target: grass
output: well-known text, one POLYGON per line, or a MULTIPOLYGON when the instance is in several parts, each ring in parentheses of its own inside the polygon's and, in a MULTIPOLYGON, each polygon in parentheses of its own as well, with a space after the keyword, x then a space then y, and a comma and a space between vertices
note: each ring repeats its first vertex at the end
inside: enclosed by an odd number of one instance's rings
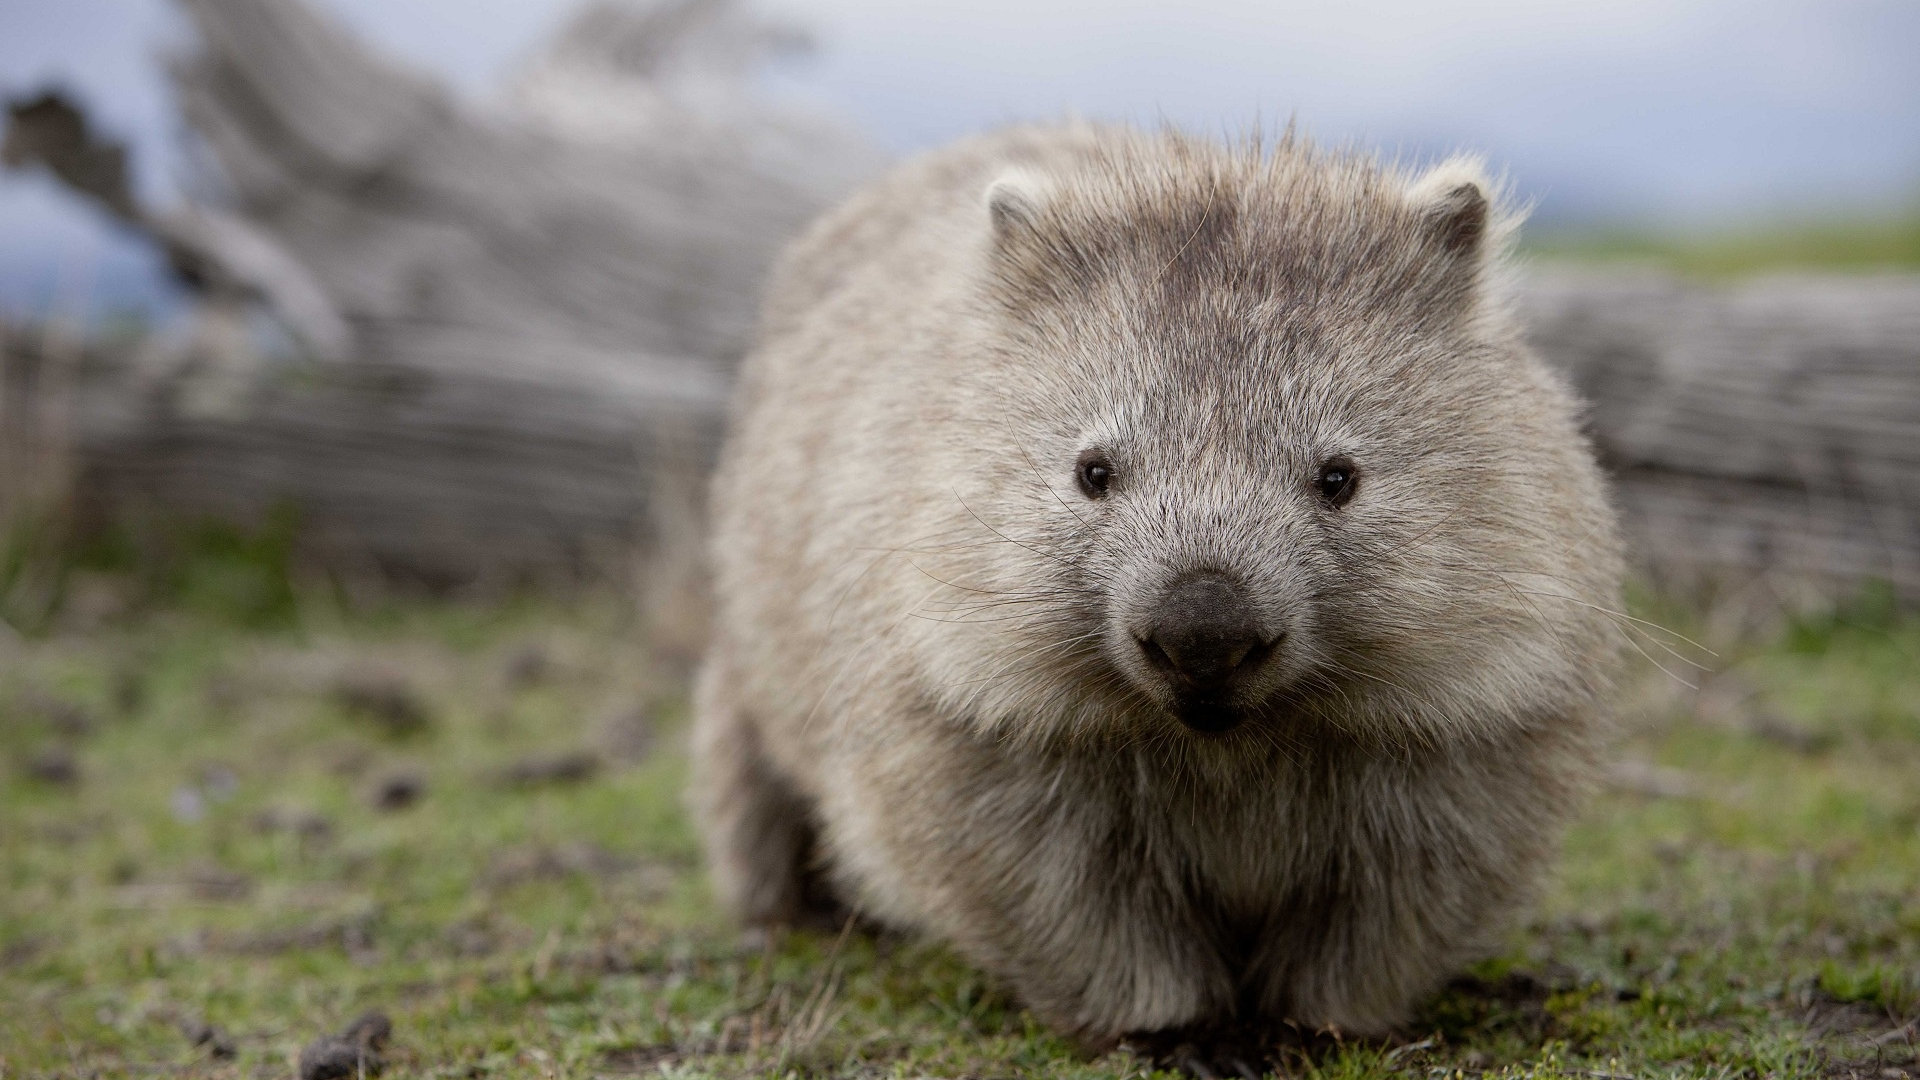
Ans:
POLYGON ((1624 228, 1529 231, 1525 244, 1528 253, 1544 258, 1588 262, 1625 262, 1657 266, 1696 277, 1727 278, 1772 271, 1920 271, 1920 210, 1903 216, 1775 224, 1692 234, 1624 228))
MULTIPOLYGON (((397 603, 355 614, 322 593, 285 594, 253 580, 273 553, 240 548, 221 570, 122 610, 126 575, 82 574, 67 582, 68 612, 30 637, 0 636, 0 1076, 288 1076, 302 1046, 373 1008, 393 1019, 388 1075, 436 1077, 647 1075, 1137 1076, 1149 1067, 1123 1051, 1090 1060, 1044 1030, 1000 989, 935 943, 798 932, 766 948, 746 941, 712 908, 680 797, 686 712, 684 661, 650 655, 638 622, 616 602, 397 603), (207 1023, 224 1035, 196 1046, 184 1032, 207 1023)), ((1622 754, 1685 780, 1681 798, 1611 790, 1585 813, 1539 906, 1506 947, 1428 1004, 1421 1019, 1388 1043, 1310 1039, 1283 1060, 1287 1073, 1320 1078, 1914 1077, 1920 969, 1920 625, 1871 598, 1723 653, 1697 694, 1649 670, 1632 679, 1622 754)))

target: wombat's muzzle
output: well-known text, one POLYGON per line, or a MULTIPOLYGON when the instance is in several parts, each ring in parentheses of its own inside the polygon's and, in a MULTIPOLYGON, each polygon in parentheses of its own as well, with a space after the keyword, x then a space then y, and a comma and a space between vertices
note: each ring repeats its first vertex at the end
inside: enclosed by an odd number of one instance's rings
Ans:
POLYGON ((1265 639, 1251 605, 1240 586, 1220 574, 1200 571, 1178 577, 1156 605, 1156 617, 1140 644, 1150 664, 1166 678, 1175 696, 1175 712, 1184 724, 1200 732, 1222 732, 1238 725, 1243 715, 1231 702, 1234 685, 1267 659, 1279 638, 1265 639))

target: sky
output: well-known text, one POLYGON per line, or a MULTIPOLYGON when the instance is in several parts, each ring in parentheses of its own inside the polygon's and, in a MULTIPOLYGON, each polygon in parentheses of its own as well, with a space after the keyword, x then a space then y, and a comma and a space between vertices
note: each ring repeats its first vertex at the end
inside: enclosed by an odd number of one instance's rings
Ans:
MULTIPOLYGON (((1294 119, 1315 138, 1423 158, 1461 148, 1485 154, 1535 206, 1535 222, 1692 229, 1892 210, 1920 205, 1920 2, 1912 0, 1231 0, 764 0, 762 6, 815 32, 817 54, 782 71, 776 86, 848 117, 890 151, 904 155, 998 123, 1076 113, 1230 133, 1294 119)), ((134 143, 139 189, 158 202, 175 197, 179 135, 160 73, 159 55, 187 40, 169 0, 0 0, 0 94, 13 97, 55 84, 75 90, 109 131, 134 143)), ((150 253, 39 178, 0 174, 0 311, 165 305, 167 292, 150 253)), ((575 0, 311 0, 403 62, 439 75, 481 103, 570 11, 575 0)))

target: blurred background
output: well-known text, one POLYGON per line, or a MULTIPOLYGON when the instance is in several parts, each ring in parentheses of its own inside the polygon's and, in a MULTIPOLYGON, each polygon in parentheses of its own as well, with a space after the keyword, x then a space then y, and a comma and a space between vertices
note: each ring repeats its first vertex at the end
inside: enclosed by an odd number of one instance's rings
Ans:
MULTIPOLYGON (((808 100, 854 124, 889 154, 906 154, 1001 122, 1079 114, 1228 132, 1295 120, 1316 138, 1416 156, 1469 147, 1509 170, 1518 193, 1535 204, 1535 230, 1687 235, 1776 231, 1794 226, 1910 222, 1920 199, 1920 10, 1903 0, 1533 3, 1487 0, 1440 4, 1387 0, 1331 5, 1204 0, 1183 4, 1052 1, 909 5, 853 0, 766 4, 815 45, 761 73, 770 93, 808 100)), ((179 9, 165 0, 14 0, 0 44, 0 87, 11 97, 58 85, 84 103, 103 130, 131 145, 136 191, 162 201, 190 186, 184 127, 160 61, 192 38, 179 9)), ((443 80, 477 110, 494 104, 574 9, 573 0, 314 0, 316 6, 391 59, 443 80)), ((93 304, 102 310, 162 305, 168 290, 151 252, 62 195, 48 179, 16 172, 0 184, 0 311, 43 312, 60 292, 61 273, 89 276, 93 304)))
MULTIPOLYGON (((1911 504, 1910 286, 1886 275, 1920 263, 1920 10, 1904 0, 1434 5, 1381 0, 1345 5, 997 3, 945 7, 828 0, 783 3, 370 0, 20 0, 0 41, 0 89, 11 102, 0 201, 0 324, 12 326, 11 516, 62 521, 70 541, 116 529, 146 537, 160 520, 300 518, 295 550, 338 575, 448 586, 599 574, 644 549, 659 581, 696 578, 697 502, 733 365, 748 342, 761 274, 786 236, 889 160, 996 124, 1076 115, 1230 134, 1294 123, 1314 139, 1416 161, 1463 149, 1487 155, 1532 213, 1520 301, 1536 342, 1594 401, 1593 432, 1618 477, 1645 567, 1658 577, 1851 586, 1870 578, 1919 585, 1911 504), (1782 283, 1793 271, 1847 274, 1782 283)), ((32 602, 51 609, 64 586, 49 579, 32 602)))
POLYGON ((704 637, 703 483, 768 265, 787 238, 890 161, 994 125, 1076 115, 1230 135, 1292 123, 1315 140, 1412 160, 1481 152, 1531 209, 1512 297, 1532 344, 1579 388, 1633 548, 1633 580, 1617 620, 1629 670, 1608 790, 1570 835, 1562 868, 1504 955, 1452 986, 1421 1020, 1436 1034, 1393 1050, 1347 1045, 1349 1076, 1545 1065, 1513 1076, 1920 1077, 1920 498, 1920 6, 1909 0, 1270 2, 768 0, 5 0, 0 41, 0 911, 0 1075, 344 1075, 327 1055, 383 1054, 409 1075, 802 1074, 1136 1075, 1129 1058, 1087 1065, 947 954, 886 939, 741 941, 710 903, 680 799, 688 678, 704 637))

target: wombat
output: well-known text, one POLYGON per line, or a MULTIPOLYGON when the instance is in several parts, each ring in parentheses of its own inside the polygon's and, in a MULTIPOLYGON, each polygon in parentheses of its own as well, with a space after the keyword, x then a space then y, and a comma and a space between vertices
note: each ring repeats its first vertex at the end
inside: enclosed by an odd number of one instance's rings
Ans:
POLYGON ((1504 928, 1586 786, 1605 724, 1621 564, 1614 520, 1570 391, 1528 351, 1498 296, 1499 255, 1512 220, 1478 164, 1457 158, 1415 175, 1291 137, 1226 146, 1169 131, 1076 124, 1020 128, 964 142, 903 165, 811 228, 777 268, 713 490, 716 627, 697 692, 693 798, 719 893, 749 924, 788 924, 836 897, 866 918, 944 938, 1058 1029, 1097 1046, 1131 1035, 1273 1021, 1383 1034, 1504 928))

